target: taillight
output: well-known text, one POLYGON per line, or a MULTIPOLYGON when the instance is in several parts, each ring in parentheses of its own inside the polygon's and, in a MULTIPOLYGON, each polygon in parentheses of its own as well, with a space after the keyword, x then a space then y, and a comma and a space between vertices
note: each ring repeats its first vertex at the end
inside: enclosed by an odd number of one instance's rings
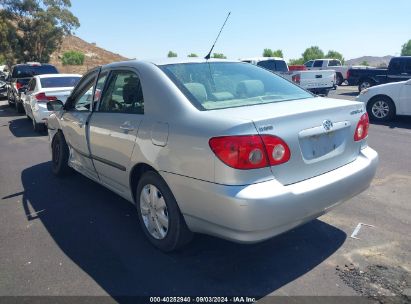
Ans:
POLYGON ((281 139, 277 137, 268 135, 248 135, 244 136, 232 136, 218 137, 210 139, 209 144, 211 149, 222 162, 231 167, 237 169, 257 169, 281 164, 287 162, 290 158, 290 150, 286 143, 281 139))
POLYGON ((350 70, 347 70, 346 77, 347 80, 350 76, 350 70))
POLYGON ((46 94, 44 93, 39 93, 34 96, 36 98, 37 102, 45 102, 57 100, 58 99, 54 96, 46 96, 46 94))
POLYGON ((292 81, 298 84, 300 84, 301 79, 301 75, 299 74, 295 74, 297 75, 292 76, 292 81))
POLYGON ((368 136, 369 122, 369 118, 367 113, 366 113, 362 115, 359 122, 358 122, 354 136, 354 140, 357 141, 363 140, 364 139, 368 136))
POLYGON ((24 85, 18 82, 16 82, 16 89, 18 90, 22 88, 23 86, 24 85))

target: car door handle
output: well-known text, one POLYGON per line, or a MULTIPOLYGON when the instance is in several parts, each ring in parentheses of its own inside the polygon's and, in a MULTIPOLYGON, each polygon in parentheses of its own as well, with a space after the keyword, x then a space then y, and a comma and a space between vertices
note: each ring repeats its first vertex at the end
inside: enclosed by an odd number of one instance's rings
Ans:
POLYGON ((121 130, 129 132, 133 131, 135 129, 134 126, 131 125, 127 123, 126 123, 120 126, 120 128, 121 130))
POLYGON ((84 122, 82 121, 74 121, 72 122, 80 128, 82 128, 84 126, 84 122))

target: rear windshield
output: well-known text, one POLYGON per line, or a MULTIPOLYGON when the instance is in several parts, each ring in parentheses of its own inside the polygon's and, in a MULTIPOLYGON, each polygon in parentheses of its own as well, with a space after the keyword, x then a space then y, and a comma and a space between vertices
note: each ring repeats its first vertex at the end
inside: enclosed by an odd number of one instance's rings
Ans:
POLYGON ((254 105, 292 100, 304 99, 313 97, 314 96, 293 83, 262 68, 246 63, 224 62, 207 62, 203 63, 189 63, 164 65, 160 67, 193 104, 200 110, 210 110, 254 105))
POLYGON ((73 87, 77 84, 81 77, 77 77, 73 76, 71 77, 61 77, 41 78, 40 80, 42 89, 43 88, 49 88, 68 87, 73 87))
POLYGON ((56 74, 58 73, 57 69, 53 66, 49 65, 33 66, 28 65, 25 65, 21 66, 14 66, 12 74, 12 78, 30 78, 37 75, 48 74, 56 74))

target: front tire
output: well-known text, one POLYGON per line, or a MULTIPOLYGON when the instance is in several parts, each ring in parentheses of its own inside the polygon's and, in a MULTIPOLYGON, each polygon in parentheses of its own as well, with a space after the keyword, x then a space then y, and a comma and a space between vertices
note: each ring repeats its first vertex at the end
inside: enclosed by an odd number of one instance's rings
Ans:
POLYGON ((388 121, 392 120, 395 116, 396 112, 396 109, 394 104, 392 100, 387 96, 376 96, 370 100, 367 106, 367 111, 369 115, 371 120, 384 122, 382 121, 388 121))
POLYGON ((158 173, 151 171, 147 171, 139 180, 136 192, 136 205, 141 227, 149 241, 157 248, 165 252, 170 252, 178 249, 182 247, 190 241, 192 237, 192 233, 188 228, 171 191, 165 182, 158 173))
POLYGON ((55 175, 60 177, 65 176, 71 173, 72 169, 68 165, 69 153, 69 149, 63 134, 59 131, 54 137, 52 143, 52 171, 55 175))

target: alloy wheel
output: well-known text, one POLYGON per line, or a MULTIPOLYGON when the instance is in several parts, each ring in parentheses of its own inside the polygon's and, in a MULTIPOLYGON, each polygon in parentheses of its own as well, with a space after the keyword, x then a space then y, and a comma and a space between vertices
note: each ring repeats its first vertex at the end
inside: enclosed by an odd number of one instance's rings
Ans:
POLYGON ((389 105, 384 101, 378 101, 374 103, 371 109, 372 110, 372 114, 377 118, 382 119, 388 116, 388 115, 390 111, 389 105))

